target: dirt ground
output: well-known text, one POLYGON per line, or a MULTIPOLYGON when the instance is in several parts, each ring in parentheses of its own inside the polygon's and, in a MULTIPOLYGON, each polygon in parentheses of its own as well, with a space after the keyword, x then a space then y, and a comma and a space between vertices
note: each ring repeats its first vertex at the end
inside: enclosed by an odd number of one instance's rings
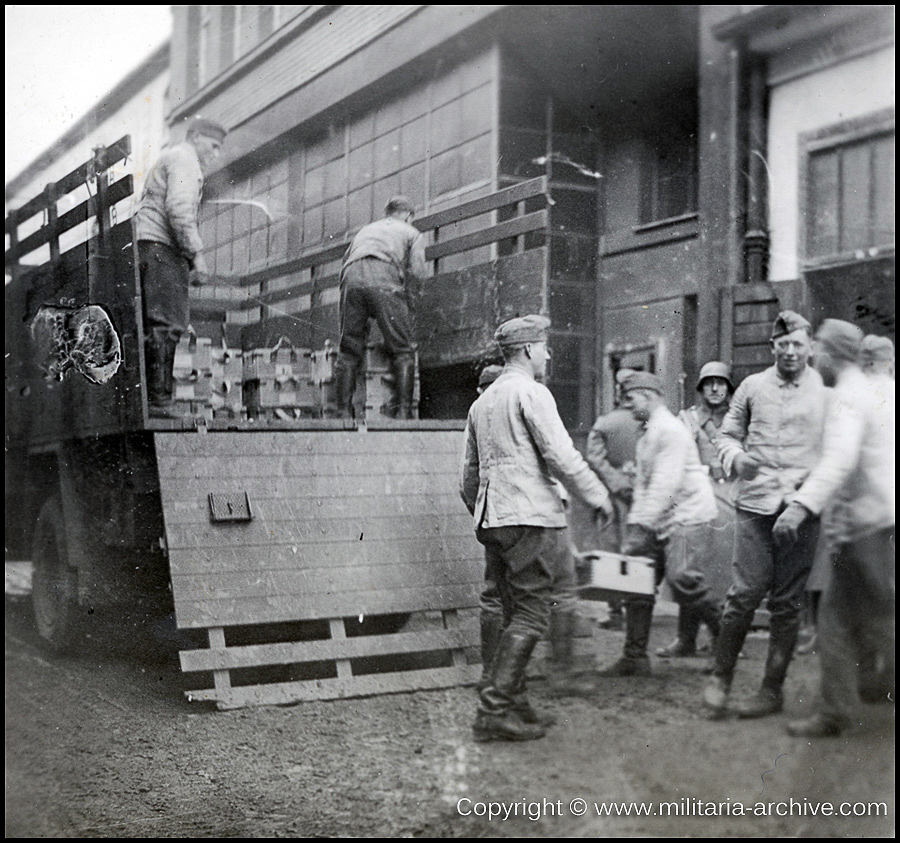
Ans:
MULTIPOLYGON (((591 698, 550 699, 543 681, 532 682, 534 702, 559 714, 559 722, 544 740, 520 744, 475 744, 470 736, 476 696, 467 688, 224 712, 185 699, 188 681, 179 673, 172 638, 159 628, 151 635, 119 620, 99 619, 77 657, 48 655, 32 628, 29 596, 6 596, 6 837, 866 837, 894 835, 894 705, 865 706, 859 728, 839 738, 811 743, 785 735, 785 721, 810 712, 818 669, 815 656, 797 657, 788 682, 786 713, 760 721, 707 721, 700 703, 702 660, 656 661, 653 678, 606 680, 591 698), (825 817, 827 804, 860 815, 825 817), (497 803, 508 816, 485 817, 488 803, 497 803)), ((766 634, 752 634, 734 688, 737 694, 753 690, 761 672, 766 634)), ((594 638, 599 665, 612 662, 622 647, 622 634, 597 628, 594 638)), ((656 619, 652 647, 669 642, 675 629, 672 615, 656 619)))

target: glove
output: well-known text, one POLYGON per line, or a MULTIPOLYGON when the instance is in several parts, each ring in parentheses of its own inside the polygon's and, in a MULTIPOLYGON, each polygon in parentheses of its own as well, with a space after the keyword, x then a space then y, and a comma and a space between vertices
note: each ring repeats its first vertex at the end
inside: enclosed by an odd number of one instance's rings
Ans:
POLYGON ((742 453, 735 456, 733 464, 734 469, 738 476, 745 480, 752 480, 758 475, 760 466, 757 461, 745 454, 742 453))
POLYGON ((607 499, 605 503, 596 509, 594 513, 595 525, 597 529, 602 531, 614 519, 615 513, 611 499, 607 499))
POLYGON ((806 521, 810 514, 808 510, 799 503, 791 502, 776 521, 772 533, 776 545, 780 547, 791 545, 797 541, 799 528, 806 521))
POLYGON ((624 539, 622 545, 622 554, 632 556, 651 556, 656 537, 654 532, 643 525, 635 524, 630 524, 626 526, 624 539))

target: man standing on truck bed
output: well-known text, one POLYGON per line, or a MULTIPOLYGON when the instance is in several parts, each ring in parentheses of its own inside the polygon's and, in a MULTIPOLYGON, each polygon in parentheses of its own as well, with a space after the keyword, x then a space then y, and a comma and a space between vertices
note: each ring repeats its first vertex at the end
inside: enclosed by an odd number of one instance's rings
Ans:
POLYGON ((189 284, 205 282, 208 273, 198 226, 199 207, 204 178, 219 155, 227 129, 212 121, 196 117, 189 123, 185 142, 166 148, 150 169, 134 218, 138 249, 144 314, 145 358, 149 412, 152 417, 176 418, 173 373, 176 347, 189 322, 189 284))
POLYGON ((533 712, 525 695, 525 671, 535 645, 548 630, 557 547, 566 527, 566 516, 556 477, 587 502, 604 522, 613 514, 608 492, 575 448, 561 420, 549 389, 538 381, 544 376, 550 355, 547 347, 549 320, 541 315, 531 315, 506 321, 494 333, 506 363, 500 376, 470 407, 460 482, 461 497, 473 517, 477 540, 484 546, 488 576, 497 586, 506 621, 481 691, 479 707, 473 730, 476 741, 529 740, 542 737, 551 721, 533 712))
POLYGON ((340 287, 340 353, 335 365, 337 416, 346 418, 352 415, 352 400, 357 378, 365 353, 369 319, 374 318, 380 328, 391 363, 394 380, 393 415, 403 419, 412 418, 415 371, 415 348, 409 303, 409 283, 425 275, 424 239, 419 231, 411 225, 415 209, 405 196, 393 196, 385 206, 385 217, 363 227, 354 237, 343 258, 340 287))

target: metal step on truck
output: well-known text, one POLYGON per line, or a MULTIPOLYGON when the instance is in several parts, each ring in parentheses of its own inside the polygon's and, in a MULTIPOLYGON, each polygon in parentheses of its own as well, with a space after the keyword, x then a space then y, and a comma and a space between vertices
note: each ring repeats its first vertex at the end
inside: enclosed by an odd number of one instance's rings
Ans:
MULTIPOLYGON (((337 338, 337 274, 344 243, 280 267, 296 282, 274 288, 253 274, 220 282, 240 290, 237 300, 192 291, 193 334, 184 339, 176 357, 176 397, 186 410, 181 419, 152 419, 148 416, 140 286, 131 220, 116 217, 134 190, 131 175, 115 178, 131 149, 125 136, 6 217, 6 558, 32 560, 34 621, 43 640, 57 649, 78 648, 81 628, 101 605, 152 606, 199 640, 179 653, 182 670, 196 679, 189 697, 225 708, 448 686, 473 681, 479 671, 477 601, 484 558, 456 489, 465 415, 400 421, 385 415, 386 368, 375 337, 354 420, 328 418, 333 398, 330 369, 337 338)), ((473 400, 478 362, 490 358, 493 327, 505 317, 546 308, 546 249, 539 236, 546 223, 546 180, 534 179, 418 220, 431 241, 426 254, 435 272, 416 293, 422 376, 448 362, 471 367, 473 400), (442 261, 481 249, 489 260, 442 272, 442 261)))

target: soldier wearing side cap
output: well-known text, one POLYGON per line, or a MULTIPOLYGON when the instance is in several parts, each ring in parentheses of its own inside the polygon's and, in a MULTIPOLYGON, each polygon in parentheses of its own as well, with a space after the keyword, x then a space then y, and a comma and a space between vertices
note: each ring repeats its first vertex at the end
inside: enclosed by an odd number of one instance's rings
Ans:
MULTIPOLYGON (((716 441, 734 390, 729 365, 719 361, 710 361, 701 368, 696 386, 699 399, 697 403, 679 413, 679 417, 689 429, 698 449, 701 461, 707 468, 716 500, 718 513, 703 544, 706 551, 699 567, 710 590, 709 594, 718 604, 723 600, 727 587, 725 579, 730 568, 734 530, 734 508, 731 498, 731 482, 726 476, 717 452, 716 441)), ((678 633, 675 640, 655 653, 661 658, 688 657, 696 654, 698 634, 702 621, 691 605, 682 605, 679 612, 678 633)), ((709 629, 713 642, 718 633, 718 616, 709 629)))
MULTIPOLYGON (((657 585, 664 578, 677 603, 692 609, 700 619, 713 627, 717 624, 718 607, 711 597, 698 566, 698 554, 703 553, 706 530, 717 513, 712 488, 690 432, 665 406, 662 383, 656 375, 635 371, 621 384, 631 403, 633 416, 647 426, 636 446, 637 463, 633 499, 626 521, 622 552, 628 555, 650 557, 656 562, 657 585)), ((626 628, 623 656, 603 674, 609 676, 645 675, 651 673, 647 651, 655 599, 653 594, 629 597, 626 603, 626 628)))
POLYGON ((505 621, 480 697, 473 730, 476 741, 529 740, 542 737, 553 720, 534 711, 525 694, 525 671, 536 643, 546 634, 549 622, 554 563, 561 542, 565 540, 566 517, 557 479, 580 497, 604 520, 612 514, 608 492, 575 448, 561 420, 551 393, 540 381, 549 362, 548 338, 549 320, 536 314, 505 321, 494 333, 506 363, 498 379, 473 403, 468 415, 460 480, 461 497, 473 518, 477 538, 485 547, 487 566, 501 596, 505 621))
POLYGON ((821 513, 831 549, 831 566, 818 615, 818 647, 822 668, 822 693, 813 717, 789 724, 788 731, 794 735, 808 737, 835 736, 859 718, 858 668, 870 661, 883 669, 880 677, 862 675, 864 684, 879 678, 885 699, 893 692, 895 648, 894 634, 895 554, 894 546, 895 500, 895 399, 893 380, 868 378, 858 365, 863 333, 853 324, 827 318, 816 334, 816 366, 827 384, 832 386, 820 459, 798 491, 790 497, 790 505, 799 511, 796 521, 775 524, 776 539, 794 543, 803 523, 821 513))
POLYGON ((731 587, 728 592, 715 649, 713 675, 704 693, 704 702, 716 718, 724 713, 737 660, 757 609, 765 597, 770 616, 768 653, 760 690, 753 697, 736 705, 739 716, 757 717, 779 712, 783 705, 783 686, 798 636, 804 591, 815 553, 818 536, 818 519, 803 512, 791 499, 818 460, 828 393, 819 374, 808 365, 812 349, 810 322, 793 311, 781 311, 774 323, 770 343, 776 363, 765 371, 747 377, 736 390, 718 436, 718 451, 726 474, 737 474, 735 489, 736 518, 731 587), (796 528, 790 541, 783 540, 783 528, 791 524, 796 528))
POLYGON ((196 118, 189 123, 185 141, 164 150, 148 172, 144 188, 133 218, 138 249, 142 294, 145 343, 145 359, 149 412, 152 417, 176 417, 173 368, 177 343, 189 324, 189 287, 191 283, 203 284, 208 276, 198 222, 200 201, 204 179, 217 159, 227 132, 223 126, 210 120, 196 118))

